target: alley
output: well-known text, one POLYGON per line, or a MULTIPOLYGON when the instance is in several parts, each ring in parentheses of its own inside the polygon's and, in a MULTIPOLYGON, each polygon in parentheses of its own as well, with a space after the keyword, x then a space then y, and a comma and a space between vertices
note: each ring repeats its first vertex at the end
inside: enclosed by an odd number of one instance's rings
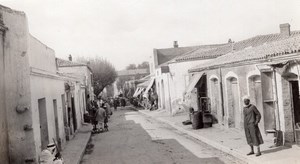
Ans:
POLYGON ((210 146, 204 143, 190 137, 163 123, 154 120, 138 112, 130 110, 117 110, 112 116, 109 123, 109 132, 93 135, 89 144, 88 144, 86 152, 81 162, 83 164, 99 164, 97 163, 106 164, 143 164, 166 163, 181 163, 186 164, 199 163, 203 164, 208 163, 216 164, 221 163, 242 163, 241 161, 210 146))

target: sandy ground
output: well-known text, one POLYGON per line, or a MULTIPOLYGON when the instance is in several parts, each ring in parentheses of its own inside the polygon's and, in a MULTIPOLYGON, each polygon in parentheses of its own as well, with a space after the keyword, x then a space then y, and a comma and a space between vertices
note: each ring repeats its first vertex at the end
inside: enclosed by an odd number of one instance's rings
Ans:
POLYGON ((118 107, 118 111, 115 111, 109 122, 109 132, 102 133, 93 135, 88 145, 84 156, 81 162, 83 164, 200 164, 243 163, 232 156, 222 152, 200 141, 190 137, 163 123, 154 120, 138 112, 126 109, 121 110, 118 107))

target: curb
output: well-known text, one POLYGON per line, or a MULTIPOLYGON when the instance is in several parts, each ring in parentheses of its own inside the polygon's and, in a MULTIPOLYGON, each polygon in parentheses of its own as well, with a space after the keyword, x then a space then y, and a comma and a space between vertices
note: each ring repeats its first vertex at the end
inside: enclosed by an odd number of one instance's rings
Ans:
POLYGON ((71 143, 72 141, 72 139, 69 144, 73 144, 67 149, 69 150, 65 149, 62 153, 64 158, 64 163, 67 164, 80 164, 81 161, 83 157, 88 143, 91 138, 91 134, 90 130, 89 125, 83 125, 83 128, 79 129, 75 137, 73 138, 73 143, 71 143), (79 141, 74 141, 74 138, 76 137, 83 138, 79 141), (67 153, 65 152, 69 152, 70 153, 67 153), (84 136, 79 136, 82 135, 84 136), (63 154, 65 153, 65 155, 63 154), (85 126, 87 127, 84 127, 85 126), (68 158, 65 158, 66 157, 68 158))
POLYGON ((215 148, 231 155, 247 163, 252 164, 258 164, 259 162, 248 158, 244 155, 238 152, 238 150, 233 149, 220 144, 219 143, 202 136, 191 131, 185 129, 177 125, 173 122, 166 120, 162 118, 156 118, 147 113, 140 111, 139 112, 149 117, 153 118, 158 121, 165 123, 171 126, 179 131, 187 134, 192 137, 201 141, 215 148))
POLYGON ((79 159, 76 163, 76 164, 80 164, 85 152, 86 148, 87 145, 91 138, 91 134, 90 132, 87 140, 85 143, 85 145, 83 150, 80 154, 80 158, 79 159))

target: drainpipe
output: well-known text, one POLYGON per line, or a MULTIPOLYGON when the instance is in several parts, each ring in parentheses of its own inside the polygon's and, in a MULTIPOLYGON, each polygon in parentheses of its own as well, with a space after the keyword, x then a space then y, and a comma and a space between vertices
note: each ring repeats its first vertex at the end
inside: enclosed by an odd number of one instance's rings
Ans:
POLYGON ((225 112, 224 104, 223 91, 222 78, 222 74, 221 67, 219 67, 220 82, 220 87, 221 101, 222 115, 223 120, 223 124, 224 124, 224 120, 225 112))

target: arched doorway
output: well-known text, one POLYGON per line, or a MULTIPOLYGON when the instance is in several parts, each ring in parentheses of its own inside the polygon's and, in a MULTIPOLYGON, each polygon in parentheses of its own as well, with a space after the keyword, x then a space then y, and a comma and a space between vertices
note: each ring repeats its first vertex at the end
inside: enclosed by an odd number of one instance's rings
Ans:
POLYGON ((227 100, 228 106, 227 104, 228 110, 228 126, 231 128, 241 128, 241 126, 239 126, 241 116, 239 104, 239 95, 238 91, 239 91, 238 87, 238 83, 237 78, 233 77, 229 77, 228 79, 227 77, 227 100))
POLYGON ((259 126, 259 127, 261 131, 265 131, 264 120, 263 102, 262 97, 262 92, 261 79, 260 75, 253 75, 248 78, 248 83, 250 99, 251 99, 251 104, 255 105, 261 114, 261 120, 259 126))

